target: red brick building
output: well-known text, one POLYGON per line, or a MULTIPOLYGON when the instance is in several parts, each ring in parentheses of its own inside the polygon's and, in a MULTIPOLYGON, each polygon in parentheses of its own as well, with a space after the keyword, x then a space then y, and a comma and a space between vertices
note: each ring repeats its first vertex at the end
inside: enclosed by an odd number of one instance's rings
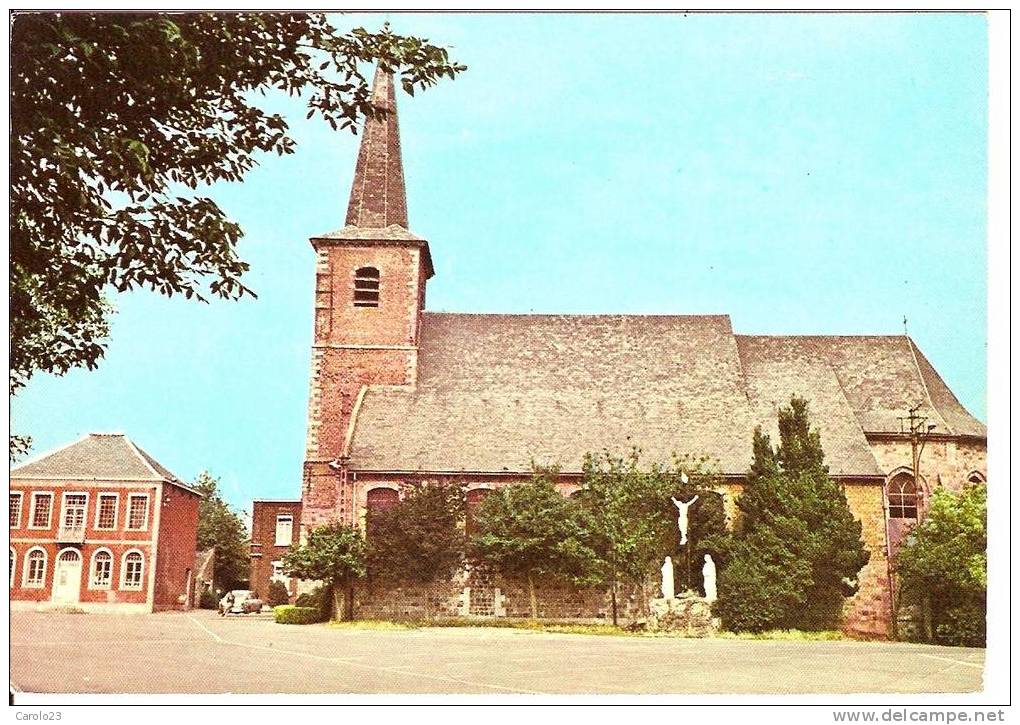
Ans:
POLYGON ((12 607, 66 606, 143 611, 188 608, 192 593, 200 495, 122 434, 94 434, 17 466, 10 471, 10 596, 12 607))
POLYGON ((270 582, 274 580, 284 582, 292 598, 297 594, 297 581, 283 574, 282 561, 283 555, 291 545, 298 542, 300 537, 301 501, 255 500, 253 504, 251 542, 250 588, 264 598, 267 596, 270 582))
MULTIPOLYGON (((405 481, 435 480, 468 483, 477 500, 486 490, 528 479, 532 461, 560 467, 560 487, 567 494, 578 487, 584 452, 642 447, 646 460, 668 462, 673 452, 711 456, 725 477, 720 493, 731 516, 752 456, 752 431, 759 424, 776 439, 776 410, 795 394, 808 399, 832 475, 844 485, 850 505, 862 524, 871 559, 860 575, 860 591, 847 605, 847 627, 878 636, 890 631, 891 609, 890 557, 904 529, 922 516, 930 491, 938 485, 955 489, 986 476, 986 427, 965 410, 913 341, 908 336, 770 336, 735 334, 727 315, 481 315, 426 312, 426 284, 435 272, 428 242, 409 231, 393 80, 377 71, 372 100, 389 113, 365 124, 344 228, 310 239, 315 252, 314 331, 306 454, 303 473, 301 523, 306 528, 334 518, 357 524, 371 505, 390 505, 405 481), (911 445, 900 421, 913 406, 935 427, 925 450, 919 481, 914 481, 911 445)), ((442 596, 449 613, 500 614, 526 610, 525 598, 508 582, 473 580, 468 572, 442 596)), ((550 616, 605 616, 606 598, 566 598, 570 606, 556 611, 556 597, 543 597, 550 616)), ((368 596, 360 603, 365 614, 393 598, 368 596)))

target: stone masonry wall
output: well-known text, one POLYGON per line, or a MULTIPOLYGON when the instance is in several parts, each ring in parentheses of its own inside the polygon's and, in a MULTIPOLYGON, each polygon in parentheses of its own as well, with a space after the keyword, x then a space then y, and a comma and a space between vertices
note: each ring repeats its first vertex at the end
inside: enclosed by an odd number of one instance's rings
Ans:
POLYGON ((844 630, 862 636, 881 638, 888 637, 891 633, 892 610, 886 542, 886 525, 883 487, 878 484, 849 484, 844 487, 851 512, 862 524, 862 538, 870 556, 869 561, 857 576, 858 592, 846 601, 844 608, 844 630))
MULTIPOLYGON (((479 617, 530 617, 530 607, 527 586, 478 569, 462 572, 451 581, 419 586, 390 586, 383 582, 368 582, 356 595, 357 615, 366 618, 416 618, 466 616, 479 617)), ((859 591, 846 603, 844 629, 856 634, 871 637, 884 637, 890 635, 891 609, 885 536, 884 492, 882 485, 872 484, 846 484, 848 502, 855 517, 862 522, 862 537, 872 556, 858 577, 859 591)), ((608 590, 582 589, 567 585, 544 582, 539 587, 539 614, 544 618, 604 621, 610 617, 611 603, 608 590)), ((626 621, 646 616, 648 598, 654 595, 657 582, 649 581, 643 589, 618 592, 619 619, 626 621)), ((357 519, 363 523, 367 491, 379 486, 399 488, 400 480, 364 476, 351 486, 357 519)), ((725 483, 717 489, 722 495, 728 524, 732 529, 739 516, 736 501, 744 487, 741 483, 725 483)), ((493 479, 468 482, 468 488, 495 488, 513 484, 515 479, 493 479)), ((566 496, 578 488, 578 481, 569 480, 558 483, 561 490, 566 496)))
MULTIPOLYGON (((959 491, 965 484, 970 473, 977 472, 987 479, 987 447, 985 442, 932 440, 926 444, 922 454, 920 468, 921 477, 930 489, 939 484, 952 491, 959 491)), ((899 470, 910 470, 912 463, 911 445, 907 440, 873 438, 869 442, 878 464, 887 475, 899 470)))

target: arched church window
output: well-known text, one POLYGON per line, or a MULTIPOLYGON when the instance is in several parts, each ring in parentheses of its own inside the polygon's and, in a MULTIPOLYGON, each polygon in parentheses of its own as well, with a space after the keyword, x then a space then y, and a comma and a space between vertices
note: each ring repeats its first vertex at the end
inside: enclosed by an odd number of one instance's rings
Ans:
POLYGON ((487 495, 491 493, 491 489, 479 488, 468 490, 466 496, 465 531, 468 536, 477 533, 477 513, 479 508, 487 495))
POLYGON ((986 482, 985 476, 981 472, 977 471, 972 471, 967 478, 967 482, 970 484, 981 484, 986 482))
POLYGON ((380 274, 378 269, 373 267, 362 267, 355 271, 354 286, 354 307, 378 307, 380 296, 380 274))
POLYGON ((398 504, 400 499, 398 491, 385 487, 372 488, 367 492, 366 503, 366 535, 370 536, 372 531, 373 523, 373 519, 380 514, 392 508, 398 504))
POLYGON ((917 503, 917 490, 913 477, 906 473, 898 473, 889 483, 887 487, 887 493, 889 508, 889 518, 916 519, 918 514, 917 503))

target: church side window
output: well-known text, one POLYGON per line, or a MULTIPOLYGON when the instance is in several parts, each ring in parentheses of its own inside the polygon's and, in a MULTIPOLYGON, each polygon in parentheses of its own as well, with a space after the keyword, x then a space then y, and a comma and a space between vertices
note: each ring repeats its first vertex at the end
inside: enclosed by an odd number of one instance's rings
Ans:
POLYGON ((466 495, 465 531, 468 536, 477 533, 477 513, 486 496, 491 493, 491 489, 477 488, 468 491, 466 495))
POLYGON ((887 493, 889 508, 889 517, 901 519, 916 519, 918 514, 917 507, 917 489, 913 479, 909 474, 901 473, 891 479, 887 487, 887 493))
POLYGON ((380 274, 378 269, 373 267, 363 267, 356 270, 354 281, 354 307, 379 307, 380 293, 380 274))
POLYGON ((367 492, 366 509, 366 534, 370 536, 373 523, 373 517, 394 507, 399 503, 399 492, 390 488, 381 487, 372 489, 367 492))

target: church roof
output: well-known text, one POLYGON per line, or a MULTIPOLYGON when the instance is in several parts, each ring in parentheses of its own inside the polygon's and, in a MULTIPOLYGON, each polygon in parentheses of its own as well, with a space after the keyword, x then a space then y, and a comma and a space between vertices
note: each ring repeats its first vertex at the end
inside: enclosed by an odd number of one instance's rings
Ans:
POLYGON ((619 454, 640 445, 645 461, 669 462, 673 453, 711 456, 725 474, 744 474, 751 459, 751 438, 754 425, 762 425, 776 440, 775 413, 794 393, 808 399, 814 424, 819 427, 831 474, 841 476, 877 476, 882 475, 864 433, 897 432, 905 409, 923 400, 940 433, 985 436, 985 426, 968 414, 907 337, 806 337, 733 335, 728 316, 651 316, 489 315, 424 313, 417 387, 369 387, 356 416, 349 452, 353 467, 360 470, 458 472, 530 471, 532 463, 561 465, 563 472, 579 472, 583 453, 607 448, 619 454))
POLYGON ((122 433, 91 433, 67 445, 40 455, 11 469, 10 476, 17 479, 45 479, 100 480, 117 481, 121 480, 167 482, 189 491, 196 492, 122 433))
POLYGON ((408 229, 407 209, 393 76, 379 66, 376 71, 370 100, 374 106, 384 112, 366 120, 362 132, 362 140, 357 160, 346 219, 346 226, 362 228, 384 228, 393 225, 408 229))

